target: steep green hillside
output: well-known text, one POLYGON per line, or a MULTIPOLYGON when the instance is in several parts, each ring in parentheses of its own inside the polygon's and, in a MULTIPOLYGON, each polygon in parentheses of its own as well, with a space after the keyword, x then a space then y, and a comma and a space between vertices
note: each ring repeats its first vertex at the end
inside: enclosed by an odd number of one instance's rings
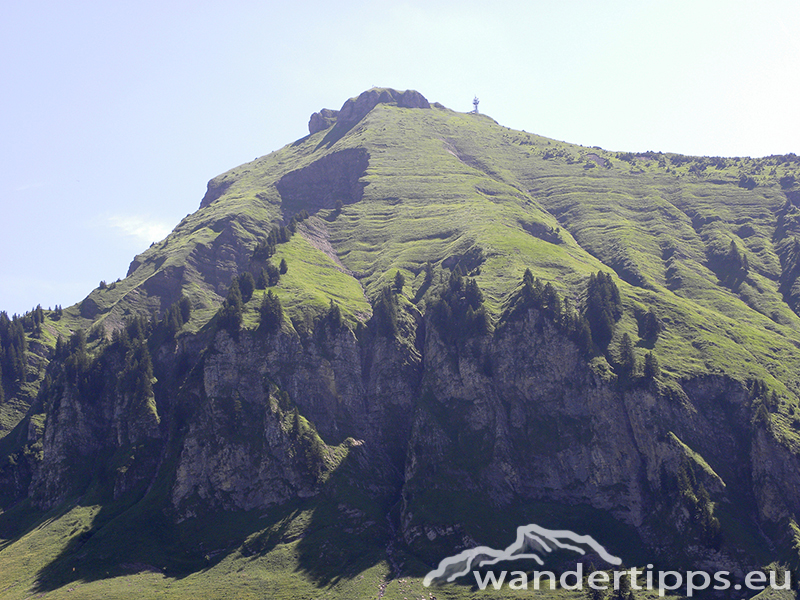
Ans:
MULTIPOLYGON (((0 561, 0 596, 222 597, 233 588, 237 597, 400 597, 423 593, 421 577, 441 559, 471 542, 501 544, 523 520, 586 531, 627 552, 626 564, 758 567, 777 561, 796 566, 800 499, 800 159, 793 155, 754 159, 623 153, 573 145, 502 127, 486 115, 451 111, 412 92, 374 89, 347 101, 341 110, 313 114, 308 137, 212 179, 198 211, 184 218, 169 236, 133 259, 127 278, 93 290, 82 303, 57 312, 35 312, 4 325, 0 409, 0 561)), ((438 598, 472 597, 472 589, 457 586, 436 591, 438 598)))

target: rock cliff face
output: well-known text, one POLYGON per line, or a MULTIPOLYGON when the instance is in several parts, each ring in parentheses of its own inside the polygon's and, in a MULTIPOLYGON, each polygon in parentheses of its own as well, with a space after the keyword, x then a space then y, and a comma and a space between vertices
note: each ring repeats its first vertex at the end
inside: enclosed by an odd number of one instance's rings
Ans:
POLYGON ((429 109, 430 105, 426 98, 416 91, 412 90, 401 92, 390 89, 373 88, 361 94, 356 98, 346 101, 337 115, 337 123, 345 126, 354 124, 359 121, 375 107, 379 104, 394 104, 402 108, 412 108, 429 109))
POLYGON ((369 154, 362 149, 340 151, 329 155, 304 168, 287 173, 277 182, 276 187, 281 196, 283 209, 290 215, 304 209, 314 213, 322 209, 333 209, 337 203, 350 204, 359 201, 362 197, 365 184, 361 179, 364 175, 369 163, 369 154))
POLYGON ((43 432, 41 460, 32 475, 27 493, 39 507, 47 509, 57 505, 69 496, 83 492, 98 471, 107 472, 113 483, 116 496, 134 486, 135 482, 152 478, 155 466, 153 460, 162 437, 158 409, 155 396, 136 397, 129 393, 119 391, 117 380, 121 364, 113 359, 98 365, 97 379, 91 382, 62 379, 44 392, 46 399, 46 425, 43 432), (137 460, 125 454, 133 453, 135 449, 139 450, 137 460))
MULTIPOLYGON (((432 322, 410 319, 420 327, 397 340, 364 333, 360 341, 349 328, 320 325, 311 338, 285 330, 269 336, 255 331, 218 332, 190 374, 178 385, 162 387, 155 399, 138 408, 130 398, 101 391, 101 404, 71 385, 51 392, 41 462, 25 492, 45 509, 80 491, 91 476, 77 466, 113 455, 118 466, 112 473, 116 497, 165 475, 169 481, 169 502, 177 521, 213 510, 262 510, 294 499, 315 496, 349 454, 360 456, 361 469, 372 477, 371 495, 386 503, 401 498, 398 533, 401 542, 424 555, 434 539, 456 549, 475 540, 463 525, 478 515, 447 505, 431 505, 431 497, 473 499, 483 511, 536 502, 602 510, 636 531, 653 552, 667 558, 687 555, 709 567, 723 565, 747 566, 740 556, 700 552, 710 543, 676 489, 684 471, 718 503, 751 503, 760 523, 777 523, 797 512, 797 459, 776 442, 768 430, 756 427, 751 448, 747 446, 750 400, 741 385, 722 377, 689 380, 671 391, 652 384, 630 387, 591 368, 574 343, 545 314, 533 309, 502 325, 492 334, 472 337, 457 345, 445 342, 432 322), (679 546, 686 537, 697 540, 694 551, 679 546)), ((168 343, 158 355, 162 372, 174 368, 178 347, 168 343)))
POLYGON ((338 111, 327 109, 323 109, 319 112, 313 113, 310 118, 308 126, 310 134, 314 134, 320 131, 327 129, 335 123, 338 111))
MULTIPOLYGON (((347 100, 339 111, 324 109, 311 115, 308 126, 310 135, 325 130, 333 126, 332 130, 327 134, 325 140, 331 143, 342 136, 361 120, 379 104, 386 104, 403 108, 430 109, 431 105, 425 97, 417 91, 411 90, 400 92, 396 90, 383 88, 374 88, 364 92, 357 97, 347 100)), ((211 186, 205 197, 213 196, 211 186)))

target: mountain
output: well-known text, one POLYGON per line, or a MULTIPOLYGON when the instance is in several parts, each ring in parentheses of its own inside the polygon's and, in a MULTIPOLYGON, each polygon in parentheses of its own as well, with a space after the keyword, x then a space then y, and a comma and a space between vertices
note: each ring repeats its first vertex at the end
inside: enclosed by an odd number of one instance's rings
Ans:
MULTIPOLYGON (((743 572, 777 562, 796 569, 800 555, 800 379, 800 159, 794 155, 750 159, 616 152, 578 146, 503 127, 485 114, 453 112, 413 91, 374 89, 311 116, 308 136, 212 179, 198 210, 181 221, 168 237, 134 258, 125 279, 101 285, 76 306, 0 318, 2 392, 0 411, 0 598, 85 597, 389 598, 422 593, 421 578, 444 558, 479 544, 505 549, 526 523, 590 535, 626 564, 743 572)), ((469 586, 440 589, 444 597, 469 597, 469 586)))

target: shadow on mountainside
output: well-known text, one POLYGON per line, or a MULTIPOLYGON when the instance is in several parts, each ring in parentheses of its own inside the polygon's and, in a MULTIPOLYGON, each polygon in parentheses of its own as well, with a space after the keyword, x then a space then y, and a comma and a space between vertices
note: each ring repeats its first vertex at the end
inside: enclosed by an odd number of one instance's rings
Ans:
POLYGON ((332 473, 315 503, 309 523, 298 543, 298 571, 319 586, 331 586, 344 579, 351 579, 387 558, 387 549, 394 539, 394 527, 387 518, 392 506, 398 502, 402 483, 400 473, 392 466, 388 457, 382 456, 381 460, 367 459, 368 450, 361 446, 355 446, 339 467, 332 473))
POLYGON ((45 515, 31 508, 27 523, 13 539, 11 544, 38 529, 45 545, 62 546, 56 556, 38 571, 32 593, 47 593, 76 582, 85 583, 149 571, 175 581, 208 571, 225 559, 232 558, 243 565, 268 555, 280 545, 296 544, 297 562, 294 570, 319 587, 353 578, 386 558, 386 549, 392 535, 386 517, 391 497, 397 493, 397 474, 390 466, 380 470, 371 465, 365 475, 364 466, 369 463, 361 457, 359 447, 352 452, 321 486, 319 494, 312 498, 295 500, 269 509, 233 512, 206 512, 180 522, 163 507, 169 505, 163 481, 147 494, 142 490, 113 502, 96 492, 65 502, 45 515))

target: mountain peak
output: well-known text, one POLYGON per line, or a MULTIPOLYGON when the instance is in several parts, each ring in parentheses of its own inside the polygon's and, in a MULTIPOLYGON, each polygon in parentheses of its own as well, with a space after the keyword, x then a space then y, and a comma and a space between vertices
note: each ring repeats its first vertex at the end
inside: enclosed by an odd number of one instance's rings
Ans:
POLYGON ((375 107, 379 104, 390 104, 405 108, 421 108, 426 109, 430 108, 430 104, 424 96, 415 90, 400 91, 390 88, 372 88, 353 98, 348 99, 338 111, 330 109, 324 109, 311 115, 309 122, 309 133, 313 134, 336 124, 347 127, 351 126, 359 121, 375 107))

